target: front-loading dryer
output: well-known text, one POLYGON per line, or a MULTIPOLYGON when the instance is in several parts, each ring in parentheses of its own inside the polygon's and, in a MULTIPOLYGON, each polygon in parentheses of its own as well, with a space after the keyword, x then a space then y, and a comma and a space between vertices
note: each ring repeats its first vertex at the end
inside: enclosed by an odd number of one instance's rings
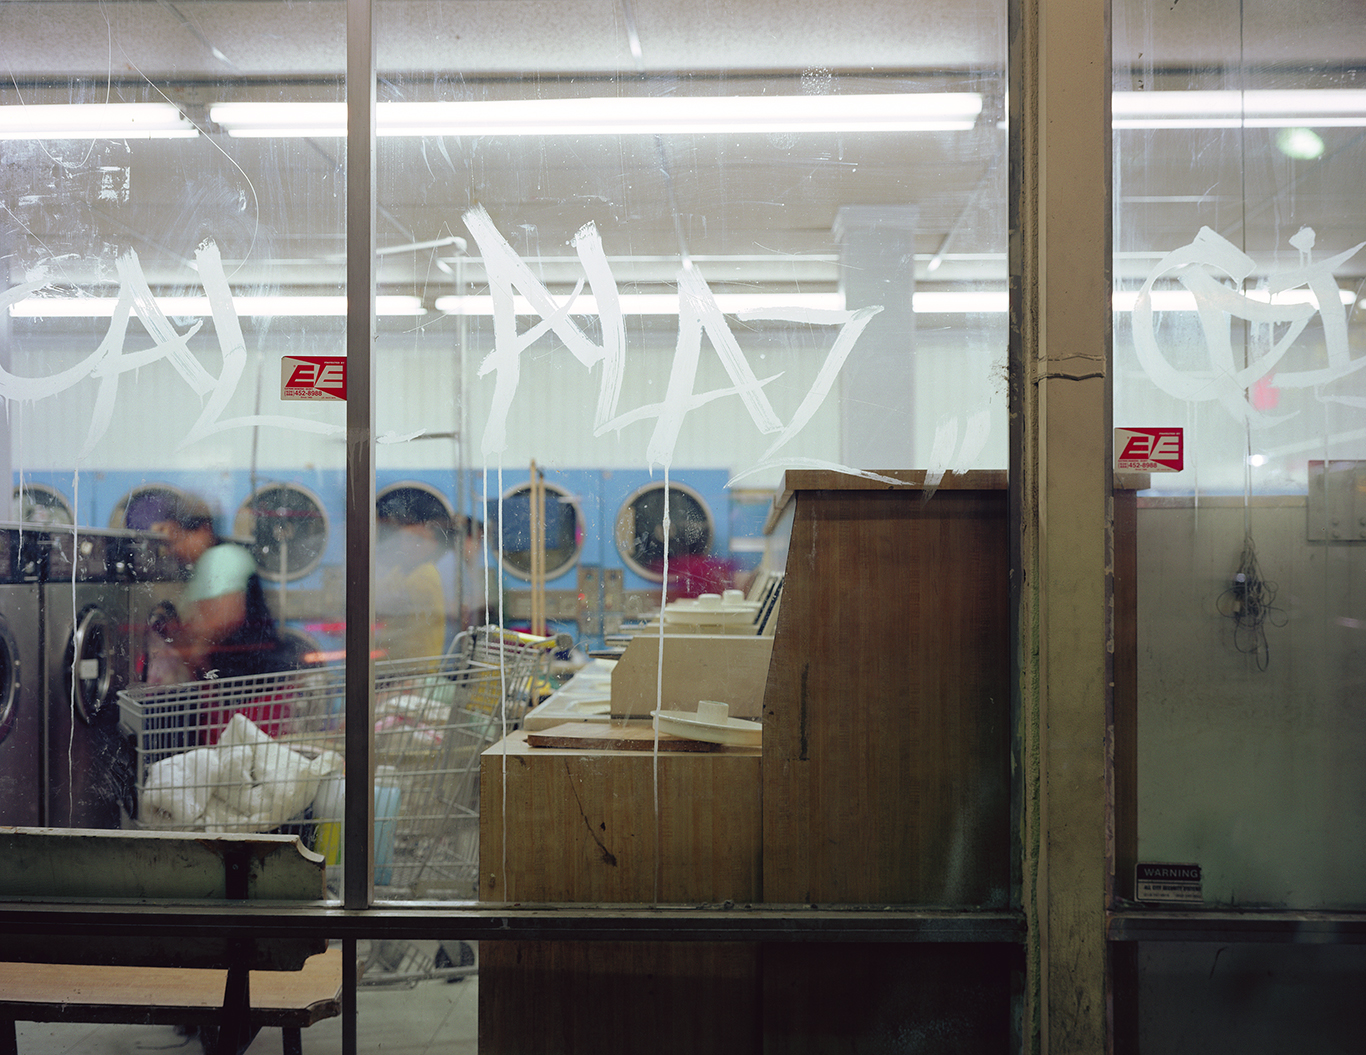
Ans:
POLYGON ((24 534, 33 535, 32 527, 0 526, 0 825, 39 825, 42 821, 43 779, 43 704, 39 636, 39 587, 36 581, 23 581, 19 554, 24 534))
POLYGON ((49 530, 46 551, 47 570, 41 594, 46 712, 46 825, 62 827, 119 828, 122 808, 131 794, 133 767, 131 746, 119 732, 117 693, 129 683, 129 591, 112 558, 119 546, 114 532, 87 529, 49 530))
POLYGON ((111 538, 110 577, 127 583, 128 598, 127 652, 128 660, 127 681, 131 683, 151 682, 160 684, 192 680, 192 675, 176 658, 166 641, 166 627, 180 615, 178 608, 186 583, 186 571, 171 551, 169 539, 152 531, 128 531, 111 538))

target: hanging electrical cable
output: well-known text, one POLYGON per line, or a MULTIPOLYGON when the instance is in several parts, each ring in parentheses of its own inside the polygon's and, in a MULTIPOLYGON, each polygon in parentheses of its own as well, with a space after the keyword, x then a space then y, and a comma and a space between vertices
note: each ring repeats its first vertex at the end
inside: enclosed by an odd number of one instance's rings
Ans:
POLYGON ((1243 551, 1231 585, 1220 595, 1217 604, 1220 614, 1234 621, 1234 646, 1240 652, 1254 656, 1259 670, 1264 671, 1269 667, 1269 646, 1265 631, 1266 624, 1282 628, 1288 621, 1287 613, 1274 605, 1277 589, 1276 584, 1265 580, 1262 576, 1253 540, 1250 535, 1245 537, 1243 551))

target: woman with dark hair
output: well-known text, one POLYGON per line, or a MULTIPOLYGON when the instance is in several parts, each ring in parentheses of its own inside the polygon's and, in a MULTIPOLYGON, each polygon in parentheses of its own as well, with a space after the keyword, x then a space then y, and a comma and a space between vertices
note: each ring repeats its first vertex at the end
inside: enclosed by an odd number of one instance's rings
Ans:
POLYGON ((190 572, 178 624, 169 628, 170 643, 196 678, 221 678, 269 672, 290 667, 274 618, 267 605, 254 558, 245 547, 221 539, 214 530, 212 513, 206 503, 190 495, 175 500, 164 519, 153 527, 168 537, 173 554, 190 572))

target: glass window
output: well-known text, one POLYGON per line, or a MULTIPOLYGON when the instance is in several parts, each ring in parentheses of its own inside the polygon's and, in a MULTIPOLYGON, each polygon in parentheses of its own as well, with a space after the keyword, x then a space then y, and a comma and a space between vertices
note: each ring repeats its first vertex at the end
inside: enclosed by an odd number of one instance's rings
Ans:
POLYGON ((871 4, 842 8, 837 30, 776 29, 762 6, 737 2, 709 10, 705 32, 691 10, 623 4, 508 25, 491 6, 378 7, 379 295, 409 298, 417 314, 381 333, 376 353, 380 482, 422 466, 462 478, 454 512, 489 527, 464 564, 466 579, 488 583, 504 629, 566 638, 532 660, 527 693, 486 726, 480 801, 480 897, 487 901, 842 902, 1004 907, 1008 902, 1008 661, 1004 518, 1006 297, 1003 36, 998 18, 965 10, 950 19, 962 48, 950 56, 912 30, 916 18, 871 4), (730 539, 734 489, 784 491, 796 495, 774 512, 768 557, 730 539), (964 575, 958 559, 977 549, 1000 559, 1000 577, 964 575), (904 471, 935 497, 884 491, 904 471), (782 767, 788 753, 830 769, 831 778, 782 767), (776 618, 758 620, 774 579, 782 579, 776 618), (998 470, 965 491, 966 470, 998 470))
POLYGON ((335 587, 341 576, 343 403, 317 400, 326 388, 289 382, 343 353, 344 170, 337 140, 234 136, 218 108, 250 101, 336 106, 345 98, 341 4, 252 4, 250 20, 234 5, 194 5, 188 14, 168 5, 6 5, 0 35, 8 76, 0 94, 4 278, 0 384, 7 412, 4 458, 13 489, 1 612, 14 644, 15 707, 0 746, 0 821, 78 827, 142 826, 260 830, 305 819, 321 773, 275 784, 273 761, 219 782, 195 777, 172 757, 194 750, 210 760, 223 735, 276 740, 312 722, 278 684, 239 680, 318 658, 342 616, 335 587), (142 696, 161 684, 203 678, 238 679, 236 696, 179 700, 160 710, 142 696), (313 26, 306 47, 284 46, 301 25, 313 26))
MULTIPOLYGON (((861 2, 801 18, 751 1, 717 6, 377 3, 377 136, 374 481, 346 480, 346 149, 345 4, 5 4, 0 45, 10 77, 0 89, 2 374, 13 496, 3 614, 23 681, 0 716, 1 823, 295 833, 324 857, 334 894, 347 839, 371 839, 376 901, 818 906, 1009 910, 1012 904, 1006 383, 1005 11, 987 4, 918 9, 861 2), (345 599, 347 514, 375 508, 373 711, 345 710, 345 599), (344 729, 373 728, 373 773, 346 769, 344 729), (373 832, 344 831, 346 795, 374 799, 373 832)), ((753 942, 492 945, 478 952, 481 975, 505 977, 612 978, 626 965, 743 989, 763 1015, 811 1034, 875 1032, 940 1004, 983 1046, 1005 1039, 1019 965, 1008 943, 825 945, 782 956, 753 942), (820 1010, 792 1006, 793 965, 862 1000, 820 1010)), ((366 970, 402 974, 408 950, 374 944, 366 970)), ((516 1001, 504 1000, 488 1026, 517 1032, 516 1001)), ((422 953, 469 967, 454 938, 422 953)))
POLYGON ((1356 760, 1364 729, 1360 712, 1363 550, 1362 288, 1366 218, 1352 181, 1362 164, 1366 101, 1358 81, 1366 37, 1357 14, 1336 3, 1284 5, 1257 2, 1161 7, 1115 5, 1115 450, 1137 456, 1153 476, 1137 507, 1137 774, 1137 835, 1119 890, 1148 904, 1343 910, 1363 903, 1362 771, 1356 760), (1151 872, 1136 891, 1133 864, 1190 866, 1171 884, 1151 872))

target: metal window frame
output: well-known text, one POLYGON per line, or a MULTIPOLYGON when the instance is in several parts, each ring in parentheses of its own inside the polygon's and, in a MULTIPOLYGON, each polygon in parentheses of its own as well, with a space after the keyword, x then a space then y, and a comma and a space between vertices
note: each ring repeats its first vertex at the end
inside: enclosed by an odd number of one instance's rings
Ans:
MULTIPOLYGON (((373 903, 370 839, 347 839, 343 896, 340 906, 0 903, 0 930, 52 933, 305 934, 345 940, 343 1046, 355 1052, 355 940, 378 937, 569 940, 1001 942, 1024 947, 1026 976, 1020 1042, 1025 1051, 1104 1046, 1108 788, 1107 573, 1110 423, 1109 0, 1008 0, 1011 328, 1009 356, 1014 674, 1013 901, 1023 906, 1015 912, 924 912, 893 906, 871 909, 500 906, 373 903), (1080 771, 1086 780, 1050 779, 1080 771)), ((375 104, 377 79, 373 0, 347 0, 347 353, 348 357, 346 569, 348 721, 346 751, 354 771, 370 773, 372 757, 370 627, 373 613, 375 104)), ((344 816, 350 831, 372 832, 373 801, 366 781, 349 782, 344 816)))

